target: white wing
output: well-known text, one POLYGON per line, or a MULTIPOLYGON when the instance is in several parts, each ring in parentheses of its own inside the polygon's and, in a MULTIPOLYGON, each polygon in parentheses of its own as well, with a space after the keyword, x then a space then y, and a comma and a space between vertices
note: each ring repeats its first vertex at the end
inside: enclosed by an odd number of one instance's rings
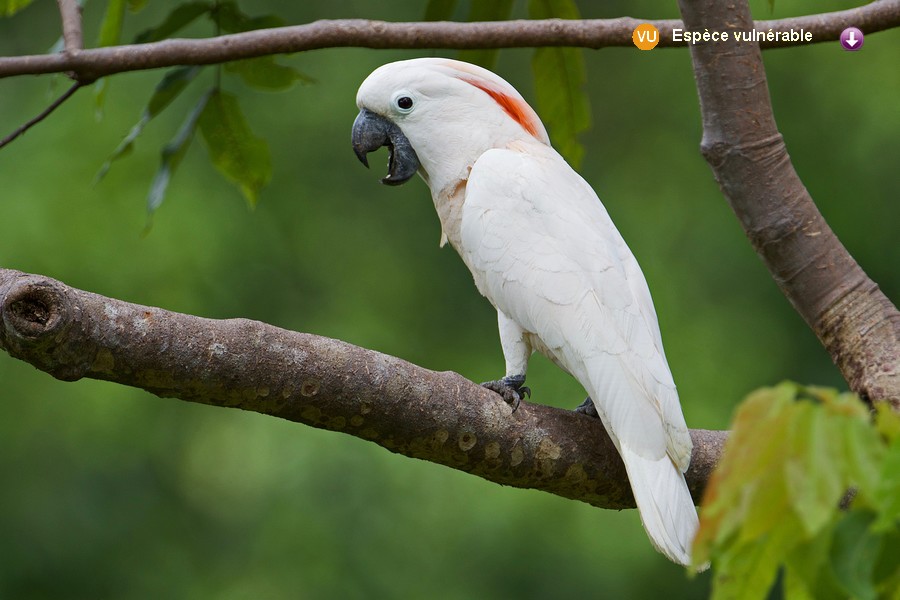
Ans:
POLYGON ((655 312, 645 280, 636 262, 593 190, 550 147, 534 144, 523 150, 491 150, 478 159, 470 173, 462 216, 460 253, 474 274, 479 290, 525 330, 537 335, 555 359, 581 382, 598 404, 615 438, 628 442, 630 448, 648 458, 658 458, 668 452, 683 471, 688 464, 691 444, 663 349, 655 312))
POLYGON ((480 291, 502 312, 540 340, 546 354, 576 377, 590 394, 607 429, 625 461, 642 519, 654 544, 673 559, 685 564, 698 517, 681 474, 689 464, 692 445, 664 353, 649 289, 637 263, 593 190, 553 149, 540 144, 518 145, 513 149, 494 149, 481 156, 470 171, 462 213, 460 254, 472 271, 480 291))

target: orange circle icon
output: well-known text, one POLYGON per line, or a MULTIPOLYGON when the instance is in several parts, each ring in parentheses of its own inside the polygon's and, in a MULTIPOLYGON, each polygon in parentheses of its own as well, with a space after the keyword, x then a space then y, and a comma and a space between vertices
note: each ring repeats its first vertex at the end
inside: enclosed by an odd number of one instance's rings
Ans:
POLYGON ((635 46, 641 50, 651 50, 657 46, 660 37, 659 30, 653 25, 649 23, 643 23, 636 28, 633 32, 632 39, 635 46))

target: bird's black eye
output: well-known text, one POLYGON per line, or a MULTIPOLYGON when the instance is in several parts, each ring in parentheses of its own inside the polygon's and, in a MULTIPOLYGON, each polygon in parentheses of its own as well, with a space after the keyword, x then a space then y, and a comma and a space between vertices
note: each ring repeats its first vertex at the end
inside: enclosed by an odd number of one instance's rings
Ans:
POLYGON ((410 97, 406 96, 402 96, 396 100, 397 105, 400 109, 407 110, 413 107, 413 101, 410 97))

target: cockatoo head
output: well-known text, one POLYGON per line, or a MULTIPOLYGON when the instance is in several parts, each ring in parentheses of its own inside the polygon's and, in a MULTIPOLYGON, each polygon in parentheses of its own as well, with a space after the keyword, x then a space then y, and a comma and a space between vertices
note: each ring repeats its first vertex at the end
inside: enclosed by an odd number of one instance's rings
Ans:
POLYGON ((442 58, 421 58, 385 64, 369 75, 359 88, 357 102, 360 112, 353 125, 352 136, 353 148, 361 162, 368 167, 367 154, 383 146, 389 146, 388 175, 381 180, 386 184, 399 186, 419 171, 434 193, 466 179, 473 162, 489 149, 505 147, 519 140, 549 144, 547 133, 536 113, 510 84, 490 71, 468 63, 442 58))

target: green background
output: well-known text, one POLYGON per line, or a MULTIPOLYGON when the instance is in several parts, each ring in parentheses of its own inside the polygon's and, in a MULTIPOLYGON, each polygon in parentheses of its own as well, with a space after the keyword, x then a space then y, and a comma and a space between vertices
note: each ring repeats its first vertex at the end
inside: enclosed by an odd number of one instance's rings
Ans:
MULTIPOLYGON (((0 598, 606 598, 696 598, 707 594, 709 574, 691 579, 653 550, 634 511, 605 511, 542 493, 504 488, 450 469, 397 456, 367 442, 251 413, 194 405, 100 382, 62 383, 2 353, 0 360, 0 598)), ((174 104, 148 126, 131 156, 116 163, 104 181, 92 187, 94 174, 138 117, 163 71, 124 74, 110 79, 103 119, 95 120, 92 92, 86 89, 0 154, 0 266, 57 277, 71 286, 130 301, 213 318, 244 317, 344 340, 438 370, 454 370, 477 382, 498 377, 503 368, 493 311, 452 249, 438 249, 439 225, 425 185, 417 179, 399 189, 378 185, 387 153, 373 155, 370 172, 359 165, 348 143, 357 86, 373 68, 395 59, 456 53, 328 49, 281 58, 318 81, 275 94, 252 91, 226 75, 224 88, 238 94, 252 129, 270 142, 275 172, 255 211, 211 166, 201 140, 196 138, 146 236, 145 198, 163 147, 215 74, 208 68, 174 104)), ((580 170, 598 193, 640 262, 651 288, 687 422, 694 428, 726 429, 734 407, 749 390, 789 378, 806 384, 845 385, 818 342, 780 293, 749 246, 697 149, 702 129, 687 49, 585 51, 594 126, 583 138, 587 151, 580 170)), ((838 237, 890 298, 900 298, 897 187, 900 79, 895 69, 900 31, 868 35, 860 53, 844 52, 836 42, 768 51, 764 55, 775 114, 796 168, 838 237)), ((322 18, 364 17, 396 21, 420 19, 424 2, 327 1, 241 3, 251 16, 277 12, 293 25, 322 18)), ((44 53, 60 35, 55 2, 38 2, 10 20, 0 20, 0 55, 44 53)), ((63 77, 24 77, 0 81, 0 134, 4 135, 39 111, 68 84, 63 77)), ((528 373, 534 401, 573 408, 585 392, 542 357, 534 356, 528 373)), ((579 2, 583 17, 678 18, 675 4, 579 2)), ((501 51, 497 71, 533 100, 529 49, 501 51)), ((753 6, 758 19, 850 7, 840 2, 778 2, 773 15, 764 1, 753 6)), ((161 20, 172 3, 150 2, 146 10, 126 18, 126 39, 161 20)), ((96 39, 104 3, 91 1, 85 9, 87 41, 96 39)), ((203 21, 183 35, 212 35, 212 25, 203 21)))

